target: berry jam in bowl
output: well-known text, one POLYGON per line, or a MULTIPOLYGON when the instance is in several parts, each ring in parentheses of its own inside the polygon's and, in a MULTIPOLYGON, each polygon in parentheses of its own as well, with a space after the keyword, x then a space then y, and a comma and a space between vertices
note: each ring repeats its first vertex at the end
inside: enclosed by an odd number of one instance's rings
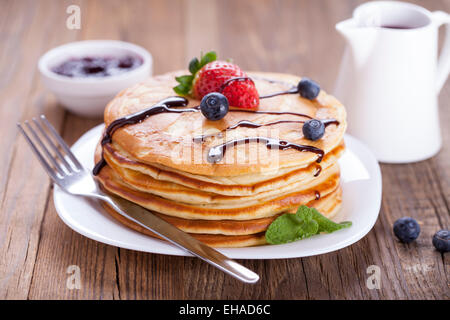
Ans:
POLYGON ((50 50, 40 58, 38 65, 45 86, 56 95, 60 103, 67 109, 79 115, 90 117, 97 117, 101 116, 106 105, 117 94, 122 90, 144 80, 152 74, 152 55, 142 47, 126 42, 110 40, 88 40, 86 41, 74 42, 60 46, 50 50))

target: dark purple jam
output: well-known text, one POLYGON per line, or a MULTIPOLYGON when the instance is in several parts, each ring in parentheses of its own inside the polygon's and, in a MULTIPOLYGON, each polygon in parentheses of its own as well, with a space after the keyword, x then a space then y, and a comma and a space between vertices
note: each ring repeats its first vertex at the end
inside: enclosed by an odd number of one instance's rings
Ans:
POLYGON ((101 56, 97 56, 77 58, 72 58, 58 65, 51 70, 60 75, 68 77, 78 77, 82 78, 91 77, 107 77, 121 74, 132 70, 140 66, 143 62, 141 58, 137 56, 127 55, 128 56, 117 57, 101 56))

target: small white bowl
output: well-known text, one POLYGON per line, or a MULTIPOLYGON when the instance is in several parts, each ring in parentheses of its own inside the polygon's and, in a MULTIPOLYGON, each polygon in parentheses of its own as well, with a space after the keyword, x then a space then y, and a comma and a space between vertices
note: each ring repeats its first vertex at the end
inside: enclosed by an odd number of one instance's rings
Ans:
POLYGON ((109 101, 113 99, 116 94, 122 90, 144 80, 152 74, 153 59, 150 53, 142 47, 126 42, 110 40, 88 40, 86 41, 74 42, 60 46, 50 50, 41 57, 38 63, 38 67, 44 83, 46 87, 56 95, 60 103, 67 109, 79 115, 90 117, 97 117, 102 116, 105 107, 109 101), (80 78, 82 77, 68 77, 60 75, 52 71, 53 68, 71 58, 80 58, 88 56, 122 56, 128 54, 139 56, 143 61, 142 65, 130 71, 117 75, 96 78, 92 77, 80 78))

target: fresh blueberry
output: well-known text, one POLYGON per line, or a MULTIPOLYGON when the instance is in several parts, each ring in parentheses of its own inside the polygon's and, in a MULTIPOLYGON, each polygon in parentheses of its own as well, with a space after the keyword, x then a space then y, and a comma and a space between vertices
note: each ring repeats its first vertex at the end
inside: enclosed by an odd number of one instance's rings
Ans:
POLYGON ((304 98, 311 100, 315 99, 318 95, 320 91, 320 87, 319 84, 308 78, 303 78, 298 84, 298 91, 300 95, 304 98))
POLYGON ((213 92, 204 96, 200 104, 200 108, 202 113, 208 120, 215 121, 222 119, 228 113, 229 107, 228 99, 222 94, 217 92, 213 92))
POLYGON ((306 121, 303 126, 302 130, 305 137, 310 140, 315 141, 321 138, 324 134, 325 130, 325 126, 323 122, 319 120, 313 119, 306 121))
POLYGON ((441 230, 439 231, 434 234, 432 242, 435 248, 442 253, 450 251, 450 231, 448 230, 441 230))
POLYGON ((405 243, 409 243, 417 239, 420 233, 420 227, 416 220, 412 218, 408 217, 403 217, 395 221, 393 230, 395 234, 400 241, 405 243))

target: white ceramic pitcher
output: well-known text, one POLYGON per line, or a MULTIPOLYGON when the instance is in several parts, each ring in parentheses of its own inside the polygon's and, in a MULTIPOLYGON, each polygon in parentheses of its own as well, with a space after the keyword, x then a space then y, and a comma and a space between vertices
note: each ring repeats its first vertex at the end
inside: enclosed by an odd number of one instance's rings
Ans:
POLYGON ((365 3, 356 8, 351 19, 338 23, 335 28, 346 38, 347 44, 336 86, 335 95, 346 106, 348 114, 348 131, 366 143, 372 150, 380 162, 399 163, 419 161, 433 156, 440 150, 442 141, 439 122, 437 96, 448 76, 450 69, 450 16, 442 11, 431 12, 419 6, 402 2, 377 1, 365 3), (446 37, 438 60, 438 27, 446 23, 446 37))

